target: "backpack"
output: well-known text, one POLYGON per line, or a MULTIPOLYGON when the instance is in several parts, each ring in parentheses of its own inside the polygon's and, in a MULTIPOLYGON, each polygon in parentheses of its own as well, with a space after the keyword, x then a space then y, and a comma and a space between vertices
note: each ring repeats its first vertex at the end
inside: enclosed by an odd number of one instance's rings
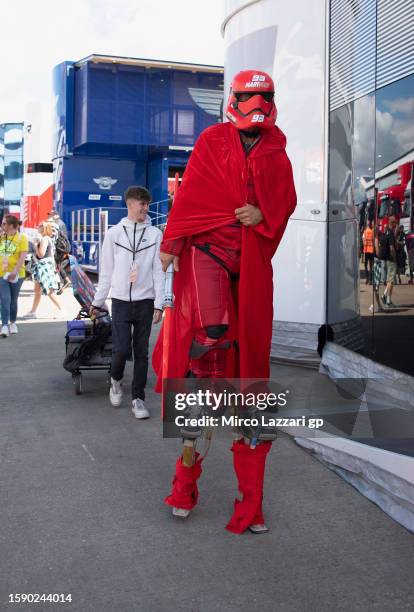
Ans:
POLYGON ((71 247, 70 242, 66 235, 59 230, 58 235, 56 239, 55 246, 55 250, 57 255, 64 255, 71 252, 71 247))
MULTIPOLYGON (((106 325, 102 324, 96 326, 93 335, 85 339, 70 352, 68 352, 63 362, 63 368, 72 373, 79 369, 79 367, 88 365, 88 362, 98 353, 103 349, 111 334, 111 325, 106 325)), ((68 333, 66 336, 66 341, 68 344, 69 338, 68 333)))

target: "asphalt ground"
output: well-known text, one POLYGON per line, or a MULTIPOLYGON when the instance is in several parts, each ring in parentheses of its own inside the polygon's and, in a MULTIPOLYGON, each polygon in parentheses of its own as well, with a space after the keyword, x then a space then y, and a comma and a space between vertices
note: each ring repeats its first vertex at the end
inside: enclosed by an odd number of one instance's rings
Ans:
MULTIPOLYGON (((75 396, 70 374, 63 369, 65 322, 49 320, 53 310, 46 302, 41 304, 41 319, 19 325, 19 335, 0 340, 0 461, 0 611, 62 609, 79 612, 162 612, 166 611, 213 612, 275 611, 286 612, 381 611, 392 612, 414 609, 414 537, 283 433, 268 456, 264 511, 271 533, 259 536, 247 533, 237 537, 223 529, 231 515, 236 486, 228 437, 218 434, 204 463, 199 505, 187 521, 174 520, 162 500, 169 490, 173 469, 180 442, 161 438, 160 397, 151 391, 153 376, 149 378, 147 402, 153 418, 138 422, 131 414, 128 397, 118 410, 109 405, 104 372, 85 372, 83 395, 75 396), (10 594, 72 594, 72 603, 9 604, 10 594)), ((72 319, 78 307, 67 291, 62 300, 67 317, 72 319)), ((21 302, 21 313, 28 311, 32 286, 25 282, 21 302)), ((308 380, 314 373, 294 368, 293 376, 308 380)))

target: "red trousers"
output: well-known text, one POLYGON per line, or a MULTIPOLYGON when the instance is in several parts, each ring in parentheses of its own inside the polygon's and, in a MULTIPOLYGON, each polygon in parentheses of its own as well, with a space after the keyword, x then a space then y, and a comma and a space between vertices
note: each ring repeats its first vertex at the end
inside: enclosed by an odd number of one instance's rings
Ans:
POLYGON ((208 232, 196 236, 191 247, 192 277, 189 281, 193 284, 195 297, 194 310, 195 330, 193 348, 190 354, 190 370, 197 378, 220 378, 224 376, 229 343, 226 333, 229 327, 230 309, 234 307, 233 301, 236 299, 238 287, 238 276, 240 264, 241 228, 237 223, 233 226, 225 227, 212 232, 208 232))
MULTIPOLYGON (((190 371, 200 378, 224 377, 227 356, 226 333, 229 323, 230 302, 237 297, 237 278, 240 262, 240 228, 236 224, 219 230, 196 236, 191 247, 193 282, 195 287, 196 302, 194 306, 196 327, 190 363, 190 371)), ((226 528, 233 533, 243 533, 251 524, 264 523, 262 511, 263 486, 266 456, 271 447, 271 442, 264 442, 252 449, 242 440, 233 443, 232 449, 234 467, 242 500, 235 499, 234 513, 226 528)), ((164 500, 168 505, 190 510, 195 506, 198 500, 197 481, 201 474, 201 461, 197 453, 195 465, 188 467, 184 465, 181 456, 177 459, 171 494, 164 500)))

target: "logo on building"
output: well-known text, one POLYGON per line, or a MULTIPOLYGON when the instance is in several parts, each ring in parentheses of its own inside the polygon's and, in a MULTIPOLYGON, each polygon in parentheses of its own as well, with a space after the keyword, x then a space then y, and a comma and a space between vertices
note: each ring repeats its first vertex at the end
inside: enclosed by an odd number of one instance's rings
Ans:
POLYGON ((112 186, 118 182, 118 179, 112 179, 112 177, 106 177, 102 176, 98 178, 93 178, 93 181, 98 185, 100 189, 105 190, 110 190, 112 186))

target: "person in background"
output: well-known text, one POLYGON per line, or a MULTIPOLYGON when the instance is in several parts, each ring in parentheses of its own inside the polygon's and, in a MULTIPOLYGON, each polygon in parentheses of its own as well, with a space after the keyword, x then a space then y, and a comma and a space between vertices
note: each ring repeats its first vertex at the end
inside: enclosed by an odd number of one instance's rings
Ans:
POLYGON ((42 222, 38 228, 41 238, 35 245, 35 257, 32 276, 35 284, 34 292, 35 291, 33 304, 30 312, 25 315, 24 319, 35 318, 42 294, 47 295, 56 307, 59 312, 62 310, 59 302, 55 295, 58 285, 56 278, 56 269, 54 257, 54 249, 52 237, 53 233, 53 228, 51 224, 47 222, 42 222))
POLYGON ((49 214, 47 221, 50 223, 52 223, 57 226, 58 232, 61 232, 67 239, 68 237, 68 233, 66 225, 58 213, 55 209, 52 209, 50 213, 49 214))
POLYGON ((395 276, 397 268, 396 249, 396 240, 395 236, 396 220, 394 216, 390 216, 388 222, 388 226, 381 238, 381 257, 386 262, 387 270, 386 282, 387 282, 385 290, 381 299, 384 305, 390 307, 394 306, 391 300, 395 276))
POLYGON ((374 232, 372 226, 372 221, 368 221, 367 227, 365 229, 363 235, 363 244, 364 260, 366 280, 366 284, 372 284, 373 267, 374 253, 374 232), (368 270, 368 265, 369 267, 369 273, 368 270))
POLYGON ((386 234, 388 230, 388 224, 385 224, 381 230, 381 224, 378 224, 378 229, 379 251, 379 255, 381 262, 381 271, 380 282, 386 286, 387 282, 387 259, 383 258, 383 253, 386 253, 387 249, 387 243, 386 234))
POLYGON ((70 286, 70 278, 66 271, 68 260, 68 255, 70 254, 71 246, 68 238, 68 234, 66 225, 55 209, 52 209, 47 220, 53 227, 52 238, 54 246, 54 256, 56 265, 56 269, 60 280, 60 286, 57 291, 57 295, 61 295, 66 288, 70 286))
POLYGON ((379 295, 379 291, 381 282, 381 272, 382 268, 380 239, 381 233, 377 226, 375 230, 374 245, 373 277, 374 300, 369 309, 370 312, 382 312, 383 310, 379 295))
POLYGON ((395 283, 398 279, 399 284, 401 284, 401 274, 405 274, 406 263, 407 257, 405 249, 405 234, 403 225, 397 226, 395 237, 396 237, 396 261, 397 265, 396 278, 395 283))
POLYGON ((414 272, 414 232, 410 232, 405 235, 405 242, 408 258, 409 277, 408 284, 413 284, 414 272))
POLYGON ((25 276, 25 260, 28 250, 28 241, 26 235, 19 233, 19 221, 14 215, 5 215, 2 222, 2 233, 0 237, 0 291, 1 313, 2 325, 0 333, 1 337, 8 337, 10 333, 15 334, 19 332, 16 324, 19 293, 25 276))

